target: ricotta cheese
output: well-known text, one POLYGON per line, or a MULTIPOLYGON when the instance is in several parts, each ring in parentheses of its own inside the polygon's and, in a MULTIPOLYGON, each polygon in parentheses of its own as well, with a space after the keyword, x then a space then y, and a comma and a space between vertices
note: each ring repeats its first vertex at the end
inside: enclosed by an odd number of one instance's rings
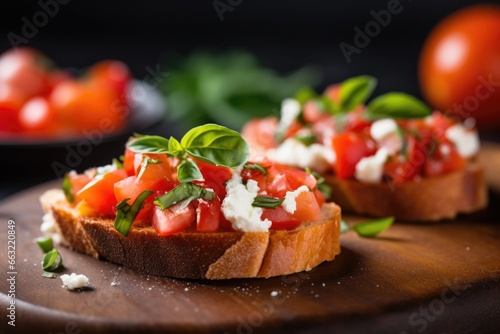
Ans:
POLYGON ((243 183, 238 171, 236 171, 231 179, 226 186, 227 194, 224 200, 223 200, 221 208, 225 218, 231 222, 233 228, 245 232, 267 232, 271 225, 271 221, 267 219, 262 220, 261 217, 263 210, 262 208, 252 206, 253 201, 258 194, 259 188, 257 182, 254 180, 248 180, 246 187, 243 183))
POLYGON ((61 279, 63 283, 63 287, 68 288, 66 289, 72 290, 86 286, 87 286, 89 280, 85 275, 72 273, 73 274, 69 275, 65 274, 60 276, 61 279))
POLYGON ((47 212, 49 213, 44 214, 42 218, 42 223, 40 226, 40 230, 43 234, 44 235, 48 237, 51 237, 53 241, 57 244, 67 244, 62 236, 62 235, 56 222, 51 212, 47 212))
POLYGON ((318 172, 324 172, 330 168, 335 159, 334 153, 332 149, 323 145, 315 143, 311 145, 307 146, 301 142, 293 138, 287 138, 278 148, 267 150, 266 157, 275 162, 295 167, 304 168, 308 167, 318 172))
POLYGON ((477 132, 469 130, 461 124, 455 124, 446 130, 445 134, 446 138, 450 140, 455 146, 460 156, 464 158, 470 158, 479 152, 480 144, 479 138, 477 132))
POLYGON ((309 191, 308 187, 304 185, 300 186, 300 187, 293 191, 287 191, 283 202, 281 205, 284 209, 286 211, 291 214, 293 214, 296 210, 296 199, 300 193, 309 191))
POLYGON ((389 155, 387 148, 382 147, 377 151, 375 155, 367 157, 362 158, 357 164, 355 168, 355 178, 360 181, 371 183, 376 183, 382 181, 383 172, 383 168, 386 161, 389 155))

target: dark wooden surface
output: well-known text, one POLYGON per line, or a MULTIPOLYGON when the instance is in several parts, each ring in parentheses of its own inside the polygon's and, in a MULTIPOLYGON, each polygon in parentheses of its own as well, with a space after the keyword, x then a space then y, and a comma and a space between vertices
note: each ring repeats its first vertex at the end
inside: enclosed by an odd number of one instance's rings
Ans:
MULTIPOLYGON (((0 281, 1 333, 62 333, 181 332, 246 333, 277 332, 334 333, 352 332, 373 333, 493 333, 500 331, 500 202, 498 187, 500 152, 496 146, 486 147, 485 156, 489 162, 488 173, 492 188, 489 208, 483 212, 432 225, 397 224, 376 239, 361 239, 351 231, 341 236, 342 252, 334 261, 323 264, 309 272, 268 279, 244 279, 212 282, 169 279, 145 275, 111 263, 99 261, 60 247, 67 273, 82 273, 90 277, 91 289, 73 292, 61 288, 61 280, 43 278, 40 263, 43 254, 32 240, 41 235, 39 228, 42 214, 37 198, 44 190, 58 185, 52 182, 22 192, 0 204, 0 260, 3 277, 0 281), (8 218, 16 222, 16 328, 7 325, 7 227, 8 218)), ((345 216, 351 223, 361 218, 345 216)))

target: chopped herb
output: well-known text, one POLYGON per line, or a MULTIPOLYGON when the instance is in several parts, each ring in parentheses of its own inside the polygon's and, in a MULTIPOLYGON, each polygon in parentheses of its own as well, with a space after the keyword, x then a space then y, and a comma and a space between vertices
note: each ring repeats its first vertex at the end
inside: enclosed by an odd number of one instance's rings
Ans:
POLYGON ((42 275, 42 277, 54 279, 55 278, 57 278, 57 274, 56 273, 50 272, 45 271, 42 275))
POLYGON ((115 229, 125 236, 127 236, 129 232, 133 222, 142 207, 144 202, 153 192, 149 190, 145 190, 135 199, 132 205, 130 205, 126 202, 130 199, 128 198, 123 200, 116 206, 117 212, 114 224, 115 229))
POLYGON ((343 81, 340 85, 339 97, 340 103, 340 111, 344 112, 348 112, 354 109, 358 106, 365 103, 367 99, 371 96, 374 90, 377 85, 377 79, 371 76, 365 75, 353 77, 343 81))
POLYGON ((122 164, 123 159, 122 158, 124 157, 122 156, 119 158, 122 159, 120 162, 120 160, 115 158, 115 159, 112 160, 112 164, 117 168, 115 169, 122 169, 123 167, 123 162, 122 164))
POLYGON ((322 176, 316 172, 312 171, 309 167, 306 167, 306 172, 307 172, 315 177, 317 181, 317 188, 327 199, 331 197, 332 192, 332 188, 331 187, 326 181, 323 176, 322 176))
POLYGON ((39 237, 34 240, 38 245, 43 252, 46 253, 52 250, 53 248, 53 242, 52 238, 48 237, 39 237))
POLYGON ((158 197, 154 200, 154 204, 158 205, 163 210, 164 210, 180 202, 184 201, 184 205, 187 206, 192 201, 196 199, 201 198, 208 200, 212 200, 214 196, 214 192, 208 190, 200 186, 196 185, 192 183, 183 183, 163 195, 158 197))
POLYGON ((370 221, 354 224, 353 229, 359 236, 369 238, 375 237, 382 232, 386 230, 392 225, 394 221, 394 217, 388 217, 379 219, 370 221))
POLYGON ((296 135, 294 138, 302 143, 307 146, 309 146, 315 143, 317 138, 315 135, 296 135))
POLYGON ((59 253, 56 249, 52 249, 52 250, 46 253, 45 254, 42 261, 42 268, 46 271, 50 271, 52 272, 57 270, 63 267, 63 263, 62 258, 59 253))
POLYGON ((61 185, 63 191, 68 202, 72 203, 74 201, 74 197, 72 193, 72 185, 69 178, 69 173, 66 173, 63 179, 63 181, 61 185))
POLYGON ((318 97, 318 95, 314 90, 309 87, 303 87, 295 94, 294 99, 298 101, 301 105, 304 105, 307 101, 312 100, 318 97))
POLYGON ((256 170, 260 172, 262 174, 266 176, 267 174, 267 169, 262 166, 262 165, 257 163, 253 163, 253 164, 248 163, 243 166, 243 167, 250 170, 256 170))
POLYGON ((256 196, 252 204, 252 206, 256 207, 269 208, 275 208, 282 204, 284 200, 284 198, 280 199, 267 196, 256 196))

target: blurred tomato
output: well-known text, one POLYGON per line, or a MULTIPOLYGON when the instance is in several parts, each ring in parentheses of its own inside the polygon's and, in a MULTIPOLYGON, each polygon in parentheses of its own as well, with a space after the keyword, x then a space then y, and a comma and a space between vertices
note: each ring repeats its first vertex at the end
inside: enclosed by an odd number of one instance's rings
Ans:
POLYGON ((480 127, 489 127, 500 124, 500 6, 490 5, 478 5, 461 10, 446 18, 436 26, 426 41, 420 58, 419 73, 422 92, 432 106, 446 113, 450 113, 461 118, 475 117, 480 127))
POLYGON ((57 85, 50 96, 50 103, 54 107, 57 117, 61 122, 61 126, 77 132, 81 132, 86 130, 99 129, 106 133, 119 130, 124 125, 125 115, 119 94, 112 88, 90 81, 82 81, 66 80, 57 85))
POLYGON ((20 126, 18 122, 18 115, 19 111, 24 103, 28 100, 28 97, 22 92, 9 84, 0 82, 0 132, 8 133, 12 132, 16 132, 20 130, 20 126))
POLYGON ((123 62, 111 60, 106 60, 98 63, 92 66, 89 70, 89 76, 90 80, 95 81, 101 84, 109 86, 113 88, 121 95, 125 96, 127 87, 131 77, 128 67, 123 62))
POLYGON ((0 58, 0 82, 11 86, 20 91, 28 97, 47 94, 49 90, 46 66, 50 61, 40 53, 33 49, 24 47, 25 48, 12 49, 2 54, 0 58))
POLYGON ((53 135, 56 131, 56 117, 53 109, 46 98, 42 97, 35 97, 31 99, 20 109, 18 117, 20 126, 22 131, 28 134, 38 136, 48 136, 53 135))

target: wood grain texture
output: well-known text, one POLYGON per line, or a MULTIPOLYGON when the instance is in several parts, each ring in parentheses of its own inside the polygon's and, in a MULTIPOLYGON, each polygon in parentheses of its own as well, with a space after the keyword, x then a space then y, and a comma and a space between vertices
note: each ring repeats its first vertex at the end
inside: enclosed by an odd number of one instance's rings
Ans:
MULTIPOLYGON (((60 247, 66 269, 64 273, 82 273, 90 277, 91 289, 73 292, 61 288, 61 280, 41 278, 41 252, 31 240, 40 235, 41 210, 38 205, 38 196, 47 189, 54 187, 53 182, 24 191, 0 204, 0 260, 2 271, 7 272, 6 224, 9 218, 16 222, 17 270, 16 283, 16 329, 7 325, 6 314, 8 285, 5 279, 0 280, 1 333, 61 333, 132 333, 137 332, 166 333, 286 333, 297 332, 316 333, 331 332, 397 333, 478 332, 487 333, 498 332, 500 315, 500 211, 500 194, 491 192, 489 209, 454 220, 428 225, 398 223, 376 239, 361 239, 351 231, 341 236, 342 252, 333 262, 324 263, 309 272, 267 279, 243 279, 213 282, 162 278, 138 273, 133 270, 77 253, 60 247)), ((360 217, 345 217, 352 223, 360 217)), ((486 174, 500 179, 497 173, 486 174)))

